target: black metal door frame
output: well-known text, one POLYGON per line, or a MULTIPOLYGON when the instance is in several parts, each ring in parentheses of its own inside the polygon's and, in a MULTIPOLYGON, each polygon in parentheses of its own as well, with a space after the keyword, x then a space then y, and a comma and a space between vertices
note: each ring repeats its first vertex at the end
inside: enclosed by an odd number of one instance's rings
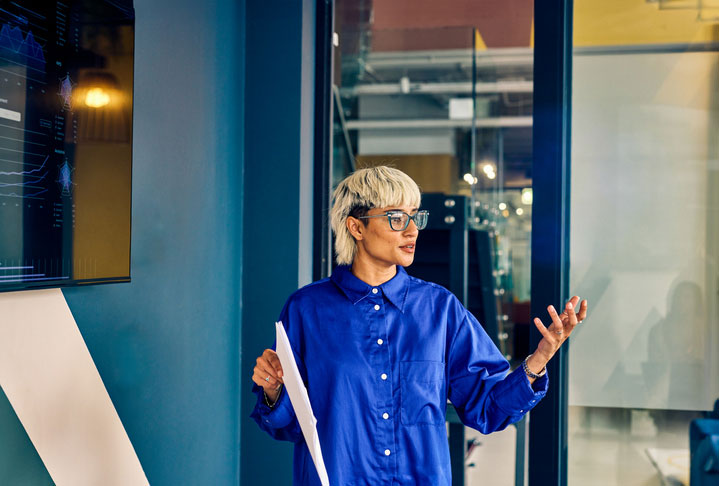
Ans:
POLYGON ((317 0, 316 8, 315 85, 314 176, 313 260, 312 265, 313 281, 329 276, 332 261, 331 240, 329 225, 329 211, 331 192, 331 163, 333 115, 332 96, 333 57, 332 52, 334 28, 334 0, 317 0))
MULTIPOLYGON (((533 316, 540 316, 546 323, 548 319, 546 305, 560 306, 569 297, 569 242, 571 105, 573 0, 550 0, 535 3, 534 92, 533 125, 533 200, 531 256, 531 311, 533 316)), ((569 341, 554 357, 548 368, 550 386, 547 395, 531 413, 529 424, 529 486, 567 486, 567 441, 569 341)), ((530 336, 531 349, 535 348, 542 336, 534 329, 530 336)))

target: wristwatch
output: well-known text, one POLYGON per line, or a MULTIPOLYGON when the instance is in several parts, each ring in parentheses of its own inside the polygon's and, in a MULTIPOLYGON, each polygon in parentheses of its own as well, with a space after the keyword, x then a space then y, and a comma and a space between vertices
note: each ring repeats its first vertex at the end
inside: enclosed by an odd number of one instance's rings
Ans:
POLYGON ((543 377, 546 373, 546 366, 541 370, 539 374, 536 374, 531 371, 528 367, 527 363, 528 359, 533 355, 531 353, 522 363, 522 367, 526 375, 530 378, 537 379, 543 377))

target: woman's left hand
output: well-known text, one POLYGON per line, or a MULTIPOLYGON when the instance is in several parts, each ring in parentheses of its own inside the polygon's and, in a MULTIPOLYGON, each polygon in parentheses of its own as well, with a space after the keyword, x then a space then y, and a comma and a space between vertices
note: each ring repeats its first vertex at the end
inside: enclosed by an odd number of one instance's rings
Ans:
POLYGON ((553 305, 549 305, 548 310, 552 322, 547 328, 539 318, 534 318, 534 323, 537 328, 543 337, 536 350, 527 362, 528 367, 534 372, 539 372, 553 356, 561 346, 569 337, 577 325, 586 318, 588 304, 586 299, 582 301, 577 313, 576 308, 580 301, 579 296, 574 296, 567 303, 563 312, 559 315, 553 305))

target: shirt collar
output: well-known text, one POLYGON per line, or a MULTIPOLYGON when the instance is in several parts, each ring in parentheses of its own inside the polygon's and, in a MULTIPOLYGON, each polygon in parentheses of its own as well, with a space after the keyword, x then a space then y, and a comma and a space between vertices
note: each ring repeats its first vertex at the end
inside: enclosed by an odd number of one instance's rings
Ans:
MULTIPOLYGON (((352 274, 350 266, 346 265, 336 267, 330 278, 354 305, 369 295, 374 287, 361 280, 352 274)), ((380 288, 389 301, 402 312, 404 312, 404 306, 408 289, 409 277, 404 268, 404 267, 397 265, 397 271, 395 276, 388 281, 376 287, 380 288)))

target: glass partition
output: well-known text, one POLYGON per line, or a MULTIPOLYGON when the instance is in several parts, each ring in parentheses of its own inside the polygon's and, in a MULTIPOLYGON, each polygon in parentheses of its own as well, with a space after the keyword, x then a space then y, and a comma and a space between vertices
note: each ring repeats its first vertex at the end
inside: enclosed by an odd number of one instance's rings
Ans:
POLYGON ((590 301, 590 316, 571 338, 569 391, 569 483, 574 485, 689 484, 689 422, 719 399, 719 333, 717 260, 719 256, 718 138, 719 106, 719 60, 716 25, 706 21, 714 14, 696 2, 608 2, 577 0, 575 4, 572 104, 571 289, 590 301))
MULTIPOLYGON (((418 240, 415 263, 406 270, 411 274, 443 285, 455 293, 476 316, 514 367, 529 353, 530 240, 531 230, 532 186, 533 14, 531 4, 510 1, 496 6, 449 0, 438 10, 436 2, 400 0, 336 0, 335 23, 332 176, 334 186, 355 168, 377 165, 391 165, 409 174, 423 190, 423 206, 430 211, 430 223, 418 240)), ((465 463, 465 484, 524 484, 524 424, 485 438, 471 429, 460 433, 458 464, 465 463)))

